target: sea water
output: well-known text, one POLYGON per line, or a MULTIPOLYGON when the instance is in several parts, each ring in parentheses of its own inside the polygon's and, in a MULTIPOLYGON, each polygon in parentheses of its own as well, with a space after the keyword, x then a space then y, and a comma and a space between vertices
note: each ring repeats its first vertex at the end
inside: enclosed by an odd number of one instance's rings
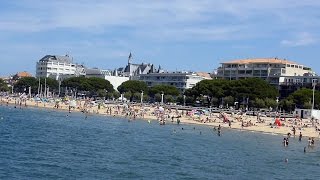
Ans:
POLYGON ((306 137, 300 143, 297 138, 290 138, 288 148, 282 145, 283 136, 225 129, 223 129, 220 138, 211 127, 197 125, 175 124, 159 125, 156 121, 134 120, 129 122, 128 119, 121 118, 90 115, 87 119, 83 113, 70 113, 45 109, 25 108, 21 109, 8 106, 0 106, 0 179, 202 179, 320 179, 320 159, 319 142, 316 140, 316 147, 307 149, 305 154, 303 150, 307 143, 306 137))

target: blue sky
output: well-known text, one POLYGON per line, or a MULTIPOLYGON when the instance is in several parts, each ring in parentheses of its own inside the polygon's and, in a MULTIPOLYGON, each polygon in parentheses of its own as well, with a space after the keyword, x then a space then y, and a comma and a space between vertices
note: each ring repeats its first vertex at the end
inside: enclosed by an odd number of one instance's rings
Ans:
POLYGON ((53 1, 37 0, 0 0, 0 76, 7 75, 26 70, 34 74, 36 61, 47 54, 63 55, 67 53, 74 57, 75 61, 91 67, 97 67, 105 69, 112 69, 126 65, 128 56, 131 50, 134 63, 149 62, 168 70, 187 70, 212 72, 222 62, 236 59, 270 57, 285 58, 311 67, 320 75, 319 50, 320 30, 320 1, 308 0, 270 0, 266 1, 248 0, 156 0, 100 0, 57 0, 53 1))

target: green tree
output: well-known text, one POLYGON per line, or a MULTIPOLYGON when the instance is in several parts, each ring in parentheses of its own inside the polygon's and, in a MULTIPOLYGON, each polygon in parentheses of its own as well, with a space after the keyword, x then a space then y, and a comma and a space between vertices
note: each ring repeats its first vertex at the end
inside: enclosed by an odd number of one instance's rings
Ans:
POLYGON ((256 98, 253 103, 253 106, 256 108, 265 108, 266 106, 265 101, 263 99, 257 98, 256 98))
POLYGON ((145 82, 134 80, 128 80, 130 81, 126 81, 121 84, 118 88, 118 90, 120 93, 129 92, 133 93, 137 92, 141 92, 142 91, 147 92, 148 88, 145 82))
POLYGON ((305 109, 311 109, 312 107, 312 103, 310 102, 304 102, 303 107, 305 109))
POLYGON ((146 95, 148 92, 148 88, 146 83, 141 81, 133 80, 129 80, 124 82, 117 88, 120 93, 129 93, 131 94, 130 99, 130 101, 132 101, 134 97, 134 93, 141 93, 142 90, 146 95))
POLYGON ((268 98, 265 98, 264 102, 265 100, 265 105, 268 107, 276 108, 278 105, 278 104, 275 99, 268 98))
POLYGON ((107 96, 107 92, 105 90, 101 89, 100 89, 98 90, 97 91, 97 96, 100 97, 106 97, 107 96))
POLYGON ((114 90, 113 85, 107 80, 101 78, 93 77, 89 77, 91 78, 87 78, 86 80, 90 85, 91 86, 93 91, 101 90, 105 90, 109 92, 113 92, 114 90))
POLYGON ((233 106, 234 102, 234 98, 232 96, 228 96, 224 98, 224 105, 227 105, 228 103, 228 106, 233 106))
MULTIPOLYGON (((300 89, 289 95, 290 96, 286 99, 289 100, 290 100, 294 102, 296 106, 300 108, 304 108, 306 104, 307 103, 312 101, 312 96, 313 93, 311 89, 302 88, 300 89)), ((319 104, 320 101, 319 100, 318 92, 316 92, 317 96, 315 96, 315 104, 319 104)))
POLYGON ((6 92, 10 90, 8 86, 3 79, 0 78, 0 91, 6 92))
POLYGON ((141 93, 136 92, 134 93, 133 94, 133 100, 135 100, 135 101, 140 103, 141 97, 141 93))
MULTIPOLYGON (((41 83, 44 89, 45 84, 48 89, 48 86, 50 91, 56 91, 54 92, 58 91, 59 85, 58 81, 52 78, 40 78, 40 85, 41 83)), ((39 79, 37 79, 37 84, 39 84, 39 79)))
POLYGON ((180 93, 180 92, 175 86, 165 85, 156 85, 152 87, 151 87, 149 91, 149 95, 152 96, 153 96, 158 93, 162 93, 162 92, 166 95, 178 96, 180 93))
POLYGON ((89 95, 98 95, 98 90, 101 94, 102 91, 113 92, 114 90, 112 84, 107 80, 101 78, 93 77, 88 78, 82 77, 72 77, 62 81, 61 85, 64 87, 66 87, 79 91, 84 91, 88 92, 89 95))
POLYGON ((198 99, 201 95, 207 97, 208 106, 211 104, 217 104, 212 102, 214 97, 220 100, 224 97, 230 96, 234 98, 234 101, 242 102, 244 99, 248 98, 251 100, 258 98, 263 99, 268 98, 275 99, 278 95, 278 90, 274 87, 269 84, 265 81, 261 79, 255 78, 247 78, 249 79, 234 80, 230 81, 221 79, 205 80, 201 81, 195 85, 192 89, 185 91, 185 95, 192 97, 194 101, 198 99))
POLYGON ((31 87, 31 92, 33 93, 37 93, 38 87, 38 80, 36 78, 32 77, 22 77, 24 78, 20 78, 14 85, 14 89, 17 93, 18 92, 22 93, 28 91, 28 88, 31 87))
POLYGON ((132 94, 129 90, 129 92, 125 92, 123 96, 127 99, 131 99, 129 98, 133 97, 133 92, 132 94))
POLYGON ((279 104, 279 108, 280 107, 286 111, 289 111, 290 112, 294 110, 295 108, 295 104, 292 99, 283 99, 285 100, 281 100, 279 104))
POLYGON ((164 98, 166 103, 170 103, 174 102, 174 99, 172 95, 165 95, 164 98))
POLYGON ((161 97, 162 99, 161 94, 157 93, 156 95, 155 93, 155 101, 157 102, 161 102, 161 97))

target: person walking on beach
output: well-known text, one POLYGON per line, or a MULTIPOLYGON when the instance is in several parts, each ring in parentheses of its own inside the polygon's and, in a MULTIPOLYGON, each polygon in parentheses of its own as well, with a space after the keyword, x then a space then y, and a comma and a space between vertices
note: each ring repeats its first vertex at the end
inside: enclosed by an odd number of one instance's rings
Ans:
POLYGON ((296 132, 296 128, 294 126, 292 130, 293 132, 293 136, 295 137, 296 132))
POLYGON ((299 138, 300 143, 302 139, 302 133, 300 131, 299 138))
POLYGON ((231 128, 231 121, 229 119, 228 124, 229 122, 229 128, 231 128))

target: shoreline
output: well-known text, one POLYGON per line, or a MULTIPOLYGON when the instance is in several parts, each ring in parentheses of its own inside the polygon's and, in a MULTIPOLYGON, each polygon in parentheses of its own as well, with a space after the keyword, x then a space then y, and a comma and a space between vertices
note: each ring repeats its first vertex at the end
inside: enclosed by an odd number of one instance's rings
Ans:
MULTIPOLYGON (((224 115, 232 122, 230 128, 228 123, 224 123, 220 118, 218 113, 214 113, 209 116, 188 116, 184 115, 183 111, 179 110, 174 110, 176 114, 178 114, 182 117, 175 116, 173 122, 169 115, 175 114, 170 111, 170 113, 166 113, 166 109, 164 115, 170 117, 165 119, 167 122, 177 123, 178 118, 182 124, 197 125, 203 125, 207 126, 211 128, 218 127, 220 124, 222 128, 240 131, 254 132, 258 133, 274 135, 286 136, 289 132, 293 138, 292 127, 295 125, 290 124, 285 121, 285 123, 289 125, 279 127, 273 126, 273 129, 269 124, 273 122, 274 118, 264 117, 264 123, 253 123, 253 126, 246 127, 242 127, 242 123, 244 120, 248 122, 255 122, 256 117, 252 116, 246 116, 241 122, 236 118, 229 115, 224 115), (207 119, 210 122, 206 122, 207 119)), ((76 108, 72 108, 70 112, 77 112, 82 113, 86 116, 91 115, 95 115, 111 117, 116 117, 123 118, 131 120, 136 119, 140 119, 146 121, 152 120, 153 121, 161 121, 163 117, 160 117, 154 114, 153 114, 156 110, 157 107, 148 106, 142 107, 139 105, 134 105, 130 107, 133 114, 128 115, 128 113, 124 115, 123 112, 117 112, 120 111, 120 104, 107 104, 106 107, 101 105, 100 109, 96 106, 89 107, 85 109, 80 105, 84 102, 80 101, 76 108), (145 109, 150 109, 146 112, 145 109), (108 112, 109 109, 112 112, 108 112)), ((55 111, 60 111, 69 112, 69 105, 64 104, 58 105, 61 106, 57 109, 53 103, 43 102, 37 104, 35 101, 29 100, 25 102, 28 107, 25 107, 25 104, 18 104, 16 100, 11 99, 3 102, 3 99, 0 102, 1 106, 16 106, 16 108, 25 108, 31 107, 38 109, 51 109, 55 111)), ((311 137, 319 139, 320 133, 314 129, 316 127, 305 127, 297 130, 295 136, 299 138, 299 133, 302 132, 303 139, 311 137)))

